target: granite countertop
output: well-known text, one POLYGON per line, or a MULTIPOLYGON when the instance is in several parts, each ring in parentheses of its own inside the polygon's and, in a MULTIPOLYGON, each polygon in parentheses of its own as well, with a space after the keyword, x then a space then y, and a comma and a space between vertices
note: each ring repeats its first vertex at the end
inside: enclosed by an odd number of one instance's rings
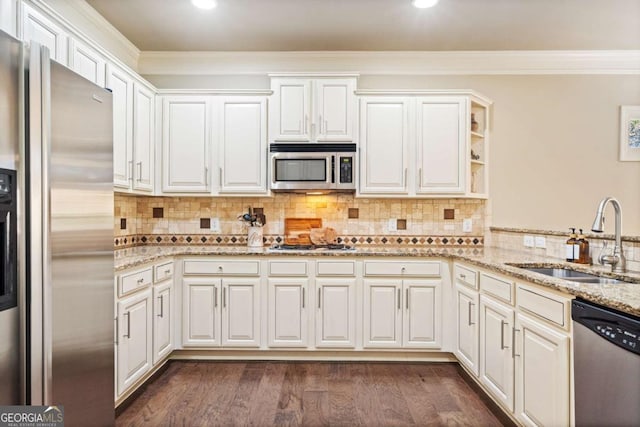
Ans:
POLYGON ((426 248, 387 246, 358 247, 354 250, 334 251, 311 250, 291 251, 278 251, 267 248, 249 248, 245 246, 145 246, 115 250, 115 270, 119 271, 173 256, 237 256, 340 257, 419 257, 444 258, 466 262, 487 269, 583 298, 640 317, 640 273, 612 274, 609 268, 568 263, 550 257, 492 247, 478 248, 456 248, 434 247, 426 248), (630 283, 608 284, 577 283, 528 271, 512 264, 525 264, 530 267, 561 267, 566 265, 573 269, 618 279, 630 283))

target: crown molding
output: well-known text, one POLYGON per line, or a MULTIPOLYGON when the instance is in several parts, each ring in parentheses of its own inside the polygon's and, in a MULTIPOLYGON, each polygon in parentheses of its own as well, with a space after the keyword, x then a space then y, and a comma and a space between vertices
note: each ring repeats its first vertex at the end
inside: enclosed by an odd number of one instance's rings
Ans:
POLYGON ((347 73, 357 69, 360 74, 389 75, 443 75, 580 74, 619 74, 640 75, 640 50, 617 51, 448 51, 444 52, 390 51, 334 51, 300 52, 176 52, 144 51, 140 54, 138 71, 144 75, 255 75, 293 73, 319 73, 328 69, 335 73, 347 73))
POLYGON ((419 89, 415 90, 399 89, 385 89, 381 90, 377 89, 362 89, 355 91, 355 94, 361 96, 424 96, 453 95, 470 96, 482 101, 488 105, 494 104, 492 100, 484 95, 472 89, 449 89, 445 90, 439 89, 419 89))
POLYGON ((65 0, 66 6, 73 10, 107 40, 111 41, 117 50, 115 54, 110 52, 79 29, 75 23, 70 22, 68 18, 63 15, 45 0, 27 0, 25 1, 45 12, 63 24, 67 29, 71 29, 76 36, 92 46, 100 46, 100 50, 108 53, 110 57, 122 56, 122 59, 118 58, 120 62, 125 64, 134 71, 137 67, 138 62, 141 51, 128 39, 100 14, 84 0, 65 0))
POLYGON ((269 96, 273 94, 273 90, 255 89, 157 89, 156 92, 159 95, 227 95, 264 96, 269 96))

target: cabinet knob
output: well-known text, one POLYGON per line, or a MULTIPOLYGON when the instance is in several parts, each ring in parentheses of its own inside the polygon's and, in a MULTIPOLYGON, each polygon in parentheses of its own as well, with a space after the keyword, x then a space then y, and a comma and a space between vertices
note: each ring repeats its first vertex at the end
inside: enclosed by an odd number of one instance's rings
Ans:
POLYGON ((460 278, 464 280, 466 279, 466 275, 464 274, 460 274, 460 278))
POLYGON ((166 275, 170 274, 171 270, 170 269, 166 269, 168 270, 165 270, 165 274, 168 274, 166 275))
POLYGON ((137 280, 138 285, 139 284, 142 284, 144 282, 144 278, 141 278, 137 280))

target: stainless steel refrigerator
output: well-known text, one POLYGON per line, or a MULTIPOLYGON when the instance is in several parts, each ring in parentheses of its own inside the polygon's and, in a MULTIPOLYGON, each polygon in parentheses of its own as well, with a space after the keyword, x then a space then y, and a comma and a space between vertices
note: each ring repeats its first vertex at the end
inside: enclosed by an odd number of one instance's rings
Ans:
POLYGON ((35 44, 29 47, 1 32, 0 37, 0 220, 0 254, 3 267, 2 293, 15 296, 15 307, 1 302, 7 299, 0 295, 0 329, 0 404, 64 405, 65 424, 70 426, 114 425, 114 330, 112 146, 112 97, 109 91, 99 87, 50 59, 48 50, 35 44), (14 200, 14 212, 3 208, 3 200, 14 200), (6 272, 15 269, 15 278, 6 272))

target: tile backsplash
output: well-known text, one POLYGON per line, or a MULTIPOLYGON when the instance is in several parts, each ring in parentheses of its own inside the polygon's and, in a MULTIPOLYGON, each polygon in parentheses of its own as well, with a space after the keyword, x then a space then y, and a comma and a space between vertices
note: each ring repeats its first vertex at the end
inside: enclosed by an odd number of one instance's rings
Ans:
POLYGON ((359 198, 344 194, 313 196, 298 194, 276 194, 272 197, 217 197, 213 198, 193 197, 157 197, 128 195, 115 193, 115 236, 120 246, 124 239, 131 244, 131 237, 146 236, 146 241, 158 236, 188 236, 199 239, 205 236, 209 241, 230 236, 246 236, 246 227, 236 218, 242 213, 247 212, 249 206, 262 209, 266 217, 265 240, 269 241, 268 236, 282 236, 284 232, 284 221, 285 217, 310 218, 322 218, 323 226, 335 228, 339 236, 360 239, 360 243, 375 243, 374 239, 401 240, 415 244, 440 242, 445 236, 448 242, 453 239, 460 244, 482 245, 485 227, 485 201, 473 199, 381 199, 359 198), (220 232, 214 234, 210 228, 200 228, 204 224, 211 224, 215 221, 202 221, 213 218, 219 218, 220 232), (462 225, 463 219, 472 219, 472 232, 463 232, 462 225), (397 231, 389 231, 389 219, 396 219, 397 231), (121 230, 121 219, 126 219, 126 228, 121 230), (453 212, 454 219, 444 219, 446 209, 448 217, 453 212))

